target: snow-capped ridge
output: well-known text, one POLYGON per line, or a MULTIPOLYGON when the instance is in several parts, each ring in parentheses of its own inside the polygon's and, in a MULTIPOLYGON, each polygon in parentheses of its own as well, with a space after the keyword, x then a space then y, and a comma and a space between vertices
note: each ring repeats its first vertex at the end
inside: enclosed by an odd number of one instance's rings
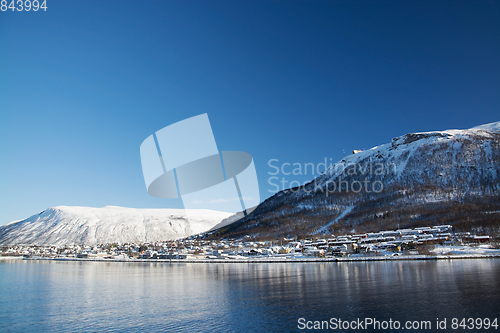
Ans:
POLYGON ((496 122, 494 122, 482 125, 481 125, 471 128, 471 130, 481 130, 489 132, 500 132, 500 121, 496 122))
MULTIPOLYGON (((337 177, 347 166, 359 163, 368 159, 372 162, 374 157, 380 159, 398 160, 403 155, 411 156, 421 145, 428 145, 440 140, 450 140, 457 137, 469 137, 472 135, 478 135, 487 138, 491 138, 500 131, 500 121, 478 126, 468 129, 459 130, 453 129, 441 131, 436 131, 409 133, 393 138, 391 143, 379 145, 363 151, 345 157, 340 161, 326 169, 322 174, 331 177, 337 177)), ((398 168, 398 174, 400 174, 404 168, 404 165, 398 168)))
POLYGON ((111 206, 99 208, 74 206, 55 206, 47 209, 24 220, 0 226, 0 244, 55 245, 122 243, 141 243, 179 239, 208 230, 224 219, 233 214, 208 210, 160 209, 141 209, 111 206))
POLYGON ((419 140, 427 139, 431 139, 436 138, 434 139, 444 138, 448 138, 453 135, 452 134, 445 132, 429 132, 425 133, 410 133, 399 137, 393 138, 391 144, 392 148, 396 148, 401 145, 408 144, 412 143, 419 140))

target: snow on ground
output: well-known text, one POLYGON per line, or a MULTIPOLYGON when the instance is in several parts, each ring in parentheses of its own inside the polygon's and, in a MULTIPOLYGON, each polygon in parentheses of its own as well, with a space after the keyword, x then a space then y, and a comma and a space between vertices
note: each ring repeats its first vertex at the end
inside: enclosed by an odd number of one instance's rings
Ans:
POLYGON ((349 213, 351 212, 354 207, 355 206, 347 206, 343 212, 337 217, 333 220, 319 229, 317 230, 315 234, 325 233, 328 231, 329 227, 333 225, 349 213))
POLYGON ((493 249, 490 245, 468 246, 441 246, 439 245, 430 251, 439 255, 465 254, 478 254, 482 255, 489 254, 500 254, 500 249, 493 249))
POLYGON ((490 123, 482 125, 481 125, 471 128, 471 130, 482 130, 490 132, 496 132, 500 131, 500 122, 492 122, 494 123, 490 123))

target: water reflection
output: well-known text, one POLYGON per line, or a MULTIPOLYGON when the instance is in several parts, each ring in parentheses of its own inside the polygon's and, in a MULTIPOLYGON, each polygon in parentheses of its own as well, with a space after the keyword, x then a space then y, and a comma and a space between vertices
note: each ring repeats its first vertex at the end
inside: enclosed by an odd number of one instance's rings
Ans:
POLYGON ((351 320, 358 318, 374 317, 380 320, 433 320, 446 317, 498 317, 500 306, 500 260, 478 260, 361 262, 329 263, 209 264, 126 263, 29 261, 8 261, 0 263, 0 287, 1 293, 0 328, 1 332, 52 331, 187 331, 192 332, 297 331, 297 318, 303 317, 309 320, 328 320, 333 317, 351 320))

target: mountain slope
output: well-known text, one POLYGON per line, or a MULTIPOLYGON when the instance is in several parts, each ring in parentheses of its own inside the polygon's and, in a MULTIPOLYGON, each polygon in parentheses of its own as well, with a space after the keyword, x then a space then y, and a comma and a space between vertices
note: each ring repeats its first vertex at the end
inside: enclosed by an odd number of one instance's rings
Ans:
POLYGON ((317 178, 306 185, 279 192, 259 205, 252 214, 218 231, 216 235, 237 236, 248 234, 265 237, 294 237, 305 234, 355 231, 359 232, 374 231, 383 228, 412 227, 433 224, 454 224, 459 229, 482 228, 498 230, 500 223, 500 181, 500 121, 466 130, 451 130, 408 134, 395 138, 389 143, 348 156, 326 170, 317 178))
POLYGON ((225 218, 232 214, 228 213, 208 210, 191 210, 187 212, 182 209, 139 209, 107 206, 102 208, 58 206, 48 209, 38 214, 21 221, 11 223, 0 227, 0 245, 24 244, 29 245, 63 245, 86 244, 121 243, 142 243, 182 238, 208 230, 225 218))

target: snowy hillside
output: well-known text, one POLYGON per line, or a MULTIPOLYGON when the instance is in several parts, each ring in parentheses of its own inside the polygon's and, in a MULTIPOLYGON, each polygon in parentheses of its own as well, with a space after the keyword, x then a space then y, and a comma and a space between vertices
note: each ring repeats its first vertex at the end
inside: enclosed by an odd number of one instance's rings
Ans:
POLYGON ((182 209, 139 209, 108 206, 102 208, 58 206, 48 209, 38 214, 21 221, 11 223, 0 227, 0 245, 21 244, 48 245, 121 243, 127 243, 131 242, 140 243, 176 239, 207 231, 225 218, 232 214, 228 213, 208 210, 191 210, 187 212, 182 209))
POLYGON ((441 175, 440 182, 453 182, 455 177, 464 173, 460 168, 468 168, 472 170, 465 170, 467 181, 456 186, 465 185, 470 188, 471 183, 480 179, 471 176, 475 175, 474 169, 485 167, 487 172, 482 176, 491 181, 498 180, 499 159, 498 150, 498 134, 500 134, 500 121, 466 130, 451 130, 408 134, 392 139, 391 143, 378 146, 362 152, 348 156, 325 171, 316 183, 327 183, 343 174, 354 174, 368 177, 373 176, 381 176, 376 179, 384 180, 384 186, 400 181, 405 182, 411 175, 412 181, 427 182, 426 176, 434 175, 428 168, 432 168, 438 176, 441 175), (385 170, 377 175, 375 168, 381 164, 385 165, 385 170), (354 165, 356 169, 355 173, 350 171, 354 165), (442 177, 445 171, 447 177, 442 177))
POLYGON ((304 186, 282 191, 265 201, 250 215, 225 228, 224 234, 236 236, 251 233, 264 236, 293 237, 302 234, 377 230, 382 228, 408 227, 435 224, 452 224, 464 229, 475 226, 488 228, 500 226, 500 121, 464 130, 450 130, 408 134, 394 138, 392 142, 350 155, 328 168, 317 178, 304 186))

